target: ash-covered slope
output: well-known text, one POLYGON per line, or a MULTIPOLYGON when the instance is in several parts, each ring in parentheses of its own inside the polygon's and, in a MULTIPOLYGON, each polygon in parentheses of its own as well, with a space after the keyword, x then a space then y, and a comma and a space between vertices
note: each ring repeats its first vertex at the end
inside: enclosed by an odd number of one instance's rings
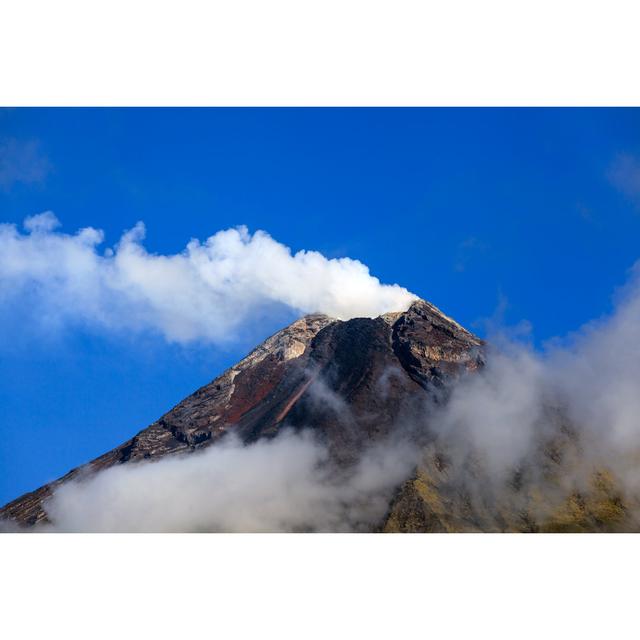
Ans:
POLYGON ((463 371, 473 371, 481 365, 481 341, 426 301, 415 301, 406 312, 386 314, 375 319, 363 318, 340 321, 321 315, 307 315, 271 337, 235 366, 187 398, 154 423, 120 446, 59 479, 6 505, 0 512, 0 518, 21 526, 31 526, 47 520, 46 503, 58 486, 71 480, 82 480, 114 465, 132 464, 186 454, 212 445, 227 433, 235 433, 245 444, 276 435, 285 427, 314 430, 327 447, 335 464, 347 466, 355 462, 366 447, 385 438, 400 424, 410 425, 423 413, 426 402, 438 401, 447 383, 463 371))

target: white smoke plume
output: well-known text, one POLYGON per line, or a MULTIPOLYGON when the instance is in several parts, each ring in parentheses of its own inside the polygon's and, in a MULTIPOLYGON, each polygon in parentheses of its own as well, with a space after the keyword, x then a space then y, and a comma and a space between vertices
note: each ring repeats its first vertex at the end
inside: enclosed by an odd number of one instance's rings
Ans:
POLYGON ((73 532, 207 532, 368 531, 383 519, 394 489, 410 472, 416 461, 415 451, 397 442, 390 446, 379 446, 366 452, 355 469, 339 474, 329 461, 326 448, 307 433, 282 432, 273 440, 261 440, 246 447, 232 436, 203 451, 184 456, 165 458, 159 461, 113 467, 82 481, 71 482, 60 487, 45 505, 51 523, 35 530, 73 532))
POLYGON ((369 316, 406 309, 415 296, 399 285, 382 285, 362 262, 348 258, 328 259, 316 251, 300 251, 295 254, 261 230, 251 235, 244 226, 220 231, 201 242, 193 238, 181 253, 170 255, 150 254, 143 245, 145 227, 141 222, 124 234, 113 248, 99 249, 105 239, 102 231, 89 227, 70 235, 58 231, 60 223, 53 213, 47 212, 25 219, 23 233, 13 224, 0 224, 0 303, 27 302, 37 316, 50 325, 78 324, 101 329, 158 332, 169 341, 183 343, 200 340, 214 343, 229 342, 251 315, 268 313, 273 306, 281 305, 297 313, 321 312, 340 319, 369 316))

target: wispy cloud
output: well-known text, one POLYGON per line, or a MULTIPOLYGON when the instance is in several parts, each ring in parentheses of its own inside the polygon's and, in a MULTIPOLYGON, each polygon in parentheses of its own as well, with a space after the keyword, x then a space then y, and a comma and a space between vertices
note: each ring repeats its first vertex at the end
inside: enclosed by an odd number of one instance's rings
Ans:
POLYGON ((36 140, 19 140, 15 138, 0 139, 0 190, 9 191, 16 183, 29 184, 38 184, 44 181, 52 169, 52 165, 46 154, 42 151, 40 143, 36 140))
POLYGON ((487 245, 474 235, 466 238, 458 244, 454 266, 454 271, 459 272, 464 272, 466 269, 469 263, 476 254, 484 252, 487 248, 487 245))
POLYGON ((611 183, 621 192, 636 203, 640 205, 640 160, 636 157, 630 154, 625 153, 617 156, 608 171, 608 177, 611 183))

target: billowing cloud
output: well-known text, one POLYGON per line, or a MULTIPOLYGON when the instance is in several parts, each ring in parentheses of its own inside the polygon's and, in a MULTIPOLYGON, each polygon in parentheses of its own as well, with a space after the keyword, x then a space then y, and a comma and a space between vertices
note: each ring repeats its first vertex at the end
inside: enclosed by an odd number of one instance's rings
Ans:
POLYGON ((193 238, 181 253, 170 255, 149 253, 143 245, 145 227, 141 222, 123 235, 115 247, 99 250, 105 238, 102 231, 89 227, 70 235, 58 230, 60 223, 51 211, 25 219, 24 233, 12 224, 0 225, 0 300, 26 303, 42 321, 50 325, 80 324, 105 330, 156 331, 170 341, 182 343, 199 340, 217 343, 229 341, 251 316, 258 316, 277 306, 285 307, 297 313, 320 312, 342 319, 360 316, 375 316, 388 311, 405 310, 415 297, 401 286, 381 284, 361 262, 348 258, 328 259, 316 251, 300 251, 294 254, 263 231, 252 234, 244 227, 221 230, 202 242, 193 238))
POLYGON ((474 235, 466 238, 458 244, 454 266, 454 271, 461 273, 465 271, 470 261, 471 261, 475 254, 484 253, 487 249, 487 245, 474 235))
POLYGON ((0 189, 7 191, 16 183, 30 184, 41 183, 51 171, 52 166, 47 156, 43 153, 37 140, 30 140, 24 141, 13 138, 0 140, 0 189))

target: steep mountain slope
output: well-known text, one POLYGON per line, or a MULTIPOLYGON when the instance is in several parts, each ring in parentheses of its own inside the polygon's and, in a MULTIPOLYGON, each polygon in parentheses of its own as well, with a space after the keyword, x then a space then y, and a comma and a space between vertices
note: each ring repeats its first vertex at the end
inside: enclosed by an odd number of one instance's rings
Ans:
POLYGON ((412 477, 404 483, 393 501, 381 531, 388 532, 574 532, 637 532, 640 528, 637 516, 638 504, 625 497, 615 476, 606 468, 594 468, 584 484, 580 488, 567 486, 572 470, 546 454, 541 462, 544 474, 540 477, 523 480, 517 474, 499 487, 495 487, 481 468, 463 479, 459 471, 449 468, 446 456, 434 449, 426 451, 423 460, 412 477))
MULTIPOLYGON (((277 436, 283 429, 311 430, 327 450, 333 470, 341 472, 353 469, 373 445, 388 446, 402 437, 416 454, 392 497, 385 497, 386 514, 367 530, 391 532, 504 531, 638 531, 640 504, 622 493, 616 474, 602 462, 586 457, 579 432, 559 407, 548 407, 541 418, 540 436, 523 462, 498 478, 489 471, 482 451, 438 433, 437 417, 462 374, 478 375, 486 356, 484 343, 426 301, 418 300, 405 312, 341 321, 317 314, 305 316, 267 340, 239 363, 197 391, 124 444, 55 481, 21 497, 0 509, 0 518, 12 526, 29 527, 48 522, 47 501, 60 486, 72 480, 82 482, 111 467, 144 464, 169 457, 175 459, 212 446, 227 434, 234 434, 245 445, 277 436)), ((485 446, 500 448, 504 443, 489 441, 485 446)))
POLYGON ((283 426, 314 429, 327 445, 334 460, 339 464, 347 465, 355 461, 364 446, 387 435, 403 417, 408 422, 411 413, 420 411, 426 398, 436 398, 446 382, 462 370, 473 370, 479 366, 481 341, 427 302, 417 301, 404 313, 387 314, 375 319, 362 318, 340 321, 321 315, 307 315, 271 337, 235 366, 184 400, 157 421, 120 446, 59 479, 6 505, 0 512, 0 519, 7 519, 21 526, 28 526, 46 520, 46 501, 60 484, 85 477, 115 465, 127 464, 195 451, 211 445, 228 432, 233 432, 246 443, 276 435, 283 426))

